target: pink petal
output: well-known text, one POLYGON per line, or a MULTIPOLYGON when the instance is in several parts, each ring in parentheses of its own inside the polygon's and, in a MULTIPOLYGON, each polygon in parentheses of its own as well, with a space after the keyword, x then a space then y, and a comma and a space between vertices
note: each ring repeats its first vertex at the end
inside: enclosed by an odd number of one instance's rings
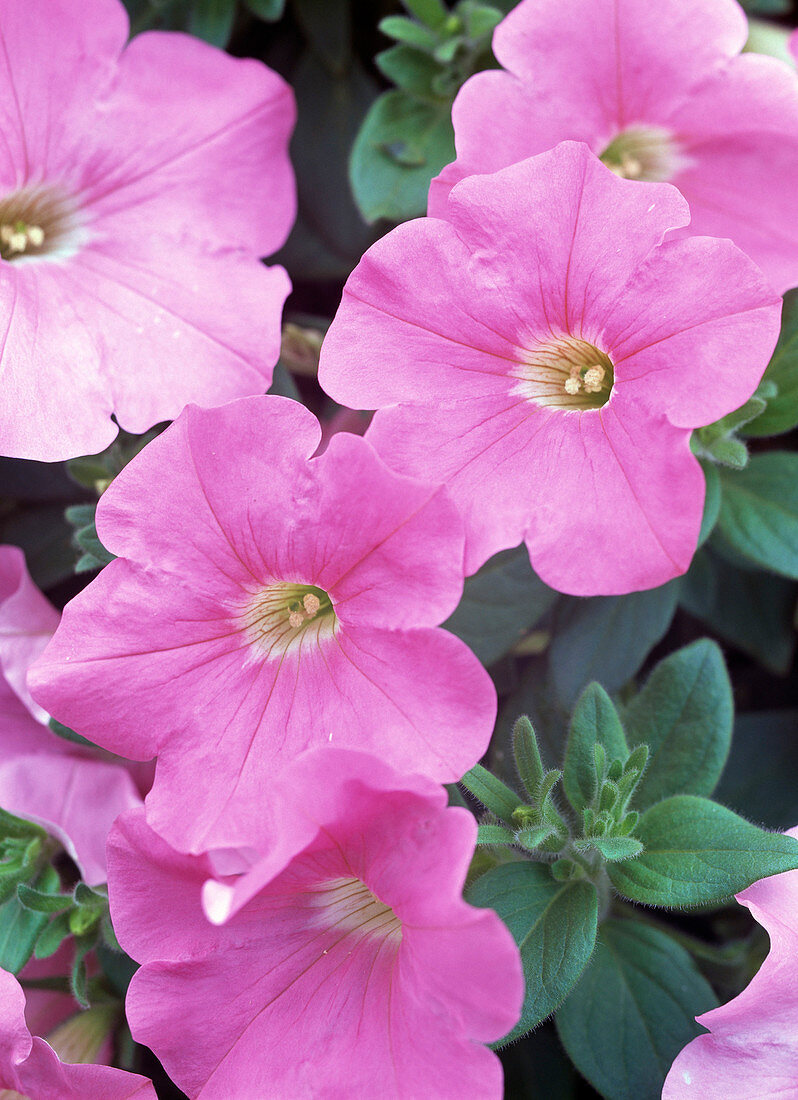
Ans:
POLYGON ((605 320, 606 347, 616 366, 617 391, 646 408, 663 410, 672 424, 687 428, 709 423, 740 407, 752 393, 753 386, 763 373, 780 329, 780 300, 769 288, 758 269, 730 241, 693 238, 677 242, 667 242, 642 265, 605 320), (649 307, 656 299, 657 311, 649 307))
POLYGON ((59 622, 60 615, 33 583, 26 569, 24 555, 21 550, 13 546, 0 546, 0 667, 6 681, 34 716, 46 722, 46 713, 33 700, 27 688, 27 672, 30 665, 42 652, 59 622))
POLYGON ((101 233, 131 243, 140 236, 143 216, 154 230, 147 243, 157 240, 159 228, 168 238, 188 234, 226 248, 237 246, 256 256, 269 255, 283 244, 296 213, 295 183, 287 148, 296 113, 291 88, 276 74, 258 61, 236 59, 188 35, 153 32, 137 35, 122 54, 114 86, 99 118, 94 114, 84 123, 97 149, 96 162, 88 165, 83 191, 101 233))
POLYGON ((141 800, 128 772, 118 765, 77 757, 55 755, 47 758, 21 756, 0 765, 0 805, 9 812, 38 823, 59 840, 81 870, 83 880, 91 886, 106 882, 105 843, 110 826, 119 814, 140 804, 141 800))

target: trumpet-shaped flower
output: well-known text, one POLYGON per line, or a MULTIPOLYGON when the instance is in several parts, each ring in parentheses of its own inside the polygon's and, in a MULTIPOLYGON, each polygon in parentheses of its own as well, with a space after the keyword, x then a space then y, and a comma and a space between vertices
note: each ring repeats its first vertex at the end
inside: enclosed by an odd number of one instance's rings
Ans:
POLYGON ((121 426, 135 433, 176 415, 189 400, 214 403, 267 389, 279 348, 280 314, 290 284, 282 268, 266 268, 257 260, 283 242, 295 213, 294 184, 286 147, 295 114, 291 92, 279 77, 257 61, 237 60, 193 38, 175 33, 147 32, 126 45, 128 20, 120 0, 4 0, 0 38, 0 122, 4 152, 0 180, 0 367, 3 379, 0 455, 53 460, 103 450, 117 434, 112 412, 121 426))
POLYGON ((33 671, 34 696, 60 720, 106 748, 137 759, 159 755, 155 784, 147 802, 149 822, 178 848, 192 851, 240 843, 236 817, 249 802, 258 803, 280 767, 312 743, 372 750, 399 768, 421 771, 443 781, 456 780, 480 758, 488 743, 495 715, 495 693, 487 673, 462 641, 435 627, 453 611, 462 593, 463 524, 443 489, 391 473, 362 438, 339 432, 315 459, 321 431, 313 415, 297 403, 275 397, 247 398, 212 411, 191 407, 124 470, 101 498, 96 527, 104 544, 118 557, 67 608, 55 637, 33 671))
POLYGON ((26 570, 22 552, 14 546, 1 546, 0 551, 0 805, 9 812, 37 822, 58 839, 78 865, 85 881, 94 885, 106 880, 105 843, 109 828, 118 814, 141 804, 141 798, 126 767, 97 750, 72 744, 56 736, 44 724, 47 716, 29 696, 26 679, 30 663, 42 652, 59 621, 58 613, 35 586, 26 570))
POLYGON ((625 0, 523 0, 494 32, 494 52, 506 71, 477 73, 460 90, 453 109, 457 158, 431 185, 430 214, 445 216, 445 195, 456 180, 475 173, 489 173, 548 149, 565 139, 583 140, 615 172, 630 179, 674 182, 689 202, 692 216, 691 232, 731 238, 759 264, 779 292, 798 284, 798 232, 794 215, 794 181, 798 172, 798 76, 780 61, 754 54, 739 55, 748 35, 745 15, 735 0, 664 0, 654 5, 625 0))
MULTIPOLYGON (((218 881, 207 856, 178 855, 146 826, 142 812, 122 816, 109 839, 109 888, 114 926, 124 948, 143 965, 131 982, 126 1008, 133 1036, 152 1047, 176 1082, 192 1099, 226 1100, 230 1097, 323 1097, 334 1100, 377 1093, 385 1100, 457 1100, 465 1096, 489 1100, 503 1095, 499 1059, 480 1044, 501 1038, 517 1020, 524 991, 520 960, 512 937, 493 911, 473 909, 460 896, 476 839, 475 820, 466 810, 446 807, 445 791, 424 777, 402 777, 367 754, 333 750, 311 751, 285 770, 270 799, 272 838, 247 872, 218 881), (208 1026, 208 1004, 213 1005, 213 1027, 208 1026)), ((249 808, 255 836, 263 837, 263 806, 249 808)))
POLYGON ((153 1085, 142 1076, 103 1065, 85 1064, 72 1064, 60 1061, 54 1050, 43 1039, 32 1036, 25 1022, 25 995, 16 977, 0 969, 0 1091, 0 1095, 39 1100, 157 1100, 153 1085))
MULTIPOLYGON (((709 1031, 689 1043, 674 1061, 663 1088, 663 1100, 750 1100, 795 1097, 798 1085, 798 871, 791 871, 758 881, 736 897, 768 932, 771 951, 746 989, 733 1000, 696 1018, 709 1031)), ((798 836, 797 828, 790 830, 789 835, 798 836)))
POLYGON ((583 143, 569 143, 491 175, 469 177, 451 191, 444 218, 424 218, 400 226, 371 247, 346 284, 341 306, 322 347, 320 381, 336 400, 351 407, 379 409, 366 436, 391 467, 409 476, 443 479, 466 519, 466 572, 472 572, 494 552, 526 540, 533 566, 548 585, 573 594, 616 594, 659 585, 686 570, 696 547, 704 497, 704 476, 689 447, 690 430, 738 408, 754 391, 778 336, 780 302, 753 263, 729 242, 700 238, 662 242, 667 231, 688 222, 687 204, 671 185, 623 180, 600 163, 583 143))

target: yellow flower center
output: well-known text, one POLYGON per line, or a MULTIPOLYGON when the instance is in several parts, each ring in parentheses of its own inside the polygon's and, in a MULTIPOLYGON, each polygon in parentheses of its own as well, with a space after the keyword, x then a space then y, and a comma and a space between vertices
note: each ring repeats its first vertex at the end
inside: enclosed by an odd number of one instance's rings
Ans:
POLYGON ((287 653, 299 650, 303 644, 315 641, 319 642, 332 637, 339 625, 330 596, 322 589, 312 585, 280 581, 271 584, 253 594, 244 609, 243 618, 245 633, 250 644, 267 658, 281 658, 287 653))
POLYGON ((397 946, 401 942, 402 930, 401 922, 391 907, 379 900, 359 878, 340 877, 319 883, 312 887, 312 905, 320 910, 319 920, 325 927, 348 933, 356 933, 358 938, 377 937, 394 940, 397 946))
POLYGON ((26 186, 0 198, 0 260, 11 261, 39 257, 62 258, 75 253, 84 239, 79 209, 75 201, 55 187, 43 186, 26 186))
POLYGON ((600 160, 617 175, 623 178, 653 182, 669 182, 686 166, 686 160, 677 141, 669 131, 657 126, 632 126, 618 134, 600 155, 600 160))
POLYGON ((569 336, 563 336, 523 352, 523 360, 517 364, 514 374, 519 380, 513 391, 540 405, 582 411, 600 408, 609 400, 614 382, 613 364, 607 354, 587 341, 569 336))

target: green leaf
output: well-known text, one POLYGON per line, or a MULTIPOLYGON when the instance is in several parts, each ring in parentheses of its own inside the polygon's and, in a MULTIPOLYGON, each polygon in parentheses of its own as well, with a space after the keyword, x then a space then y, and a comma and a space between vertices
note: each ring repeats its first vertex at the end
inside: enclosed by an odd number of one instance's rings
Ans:
POLYGON ((728 809, 709 800, 691 795, 678 795, 658 803, 642 814, 635 835, 644 844, 645 852, 634 860, 608 865, 608 872, 614 887, 629 900, 662 907, 690 907, 722 902, 759 879, 798 867, 798 841, 779 833, 770 833, 748 822, 728 809))
POLYGON ((775 383, 778 395, 768 400, 765 411, 745 427, 744 435, 753 436, 769 436, 786 432, 798 424, 798 290, 791 290, 785 295, 780 336, 763 380, 775 383))
POLYGON ((793 579, 798 579, 798 454, 773 451, 753 456, 746 469, 722 474, 723 496, 717 530, 713 538, 720 534, 734 550, 761 567, 793 579))
POLYGON ((189 32, 219 48, 225 48, 232 32, 235 13, 235 0, 193 0, 189 22, 189 32))
POLYGON ((478 764, 463 776, 460 782, 489 810, 501 820, 510 825, 514 824, 513 813, 522 803, 520 797, 486 769, 478 764))
POLYGON ((80 1005, 85 1009, 89 1007, 89 1001, 87 993, 87 979, 86 956, 96 943, 96 935, 79 935, 75 937, 74 952, 70 975, 70 984, 73 995, 80 1005))
MULTIPOLYGON (((47 924, 49 914, 30 910, 24 907, 15 895, 0 907, 0 968, 17 975, 31 957, 38 937, 47 924)), ((33 884, 36 889, 44 893, 55 893, 60 887, 59 874, 50 866, 46 866, 33 884)))
POLYGON ((575 845, 579 850, 596 849, 609 863, 634 858, 643 851, 643 844, 635 838, 627 836, 610 836, 608 837, 592 837, 582 841, 576 841, 575 845))
POLYGON ((502 1045, 522 1035, 557 1009, 577 981, 593 951, 597 926, 597 896, 595 888, 585 880, 560 883, 554 881, 547 867, 541 863, 519 862, 500 865, 479 878, 466 892, 467 901, 477 906, 493 908, 509 928, 520 950, 526 983, 526 993, 520 1021, 502 1041, 502 1045))
POLYGON ((693 1017, 718 1005, 712 989, 699 972, 686 950, 663 932, 634 921, 612 919, 602 924, 595 952, 578 985, 557 1013, 556 1026, 571 1061, 606 1100, 659 1100, 664 1079, 677 1053, 702 1030, 693 1017))
POLYGON ((424 215, 430 182, 455 157, 454 140, 449 103, 433 104, 420 101, 397 89, 383 94, 371 107, 355 142, 350 163, 350 181, 356 202, 364 218, 370 223, 382 217, 397 222, 424 215))
MULTIPOLYGON (((70 912, 63 912, 55 916, 41 933, 36 941, 35 948, 35 958, 41 959, 50 957, 57 951, 65 939, 72 935, 69 919, 70 912)), ((46 915, 42 915, 43 921, 47 920, 46 915)))
POLYGON ((531 799, 536 799, 540 785, 546 774, 541 757, 537 740, 533 726, 527 716, 520 716, 514 725, 512 736, 513 752, 517 770, 525 790, 531 799))
POLYGON ((707 546, 697 553, 680 590, 680 601, 685 610, 700 619, 727 641, 749 654, 774 673, 784 674, 790 666, 795 646, 795 634, 793 624, 796 588, 794 583, 757 570, 740 569, 715 553, 707 546))
POLYGON ((379 54, 375 59, 376 64, 386 77, 403 90, 416 97, 434 102, 442 97, 436 86, 436 82, 446 70, 427 53, 407 45, 398 44, 379 54))
POLYGON ((492 664, 509 651, 555 602, 557 594, 540 580, 532 570, 527 549, 523 546, 494 555, 474 576, 465 579, 463 596, 457 609, 443 627, 464 640, 486 666, 492 664))
POLYGON ((717 522, 719 516, 722 496, 720 476, 715 465, 708 463, 702 463, 702 467, 705 477, 706 491, 702 522, 697 546, 702 546, 712 532, 717 522))
POLYGON ((417 20, 433 29, 438 29, 444 26, 450 17, 450 12, 442 0, 402 0, 405 7, 417 20))
POLYGON ((676 580, 656 589, 615 597, 570 598, 561 602, 549 655, 550 674, 557 696, 563 705, 570 708, 586 685, 594 680, 603 685, 608 692, 616 692, 638 671, 652 648, 665 635, 675 612, 680 582, 676 580))
POLYGON ((244 0, 245 5, 252 14, 265 21, 273 22, 278 20, 283 16, 285 7, 285 0, 244 0))
POLYGON ((642 810, 669 796, 677 794, 711 795, 722 773, 730 749, 733 720, 733 701, 731 685, 721 651, 713 641, 702 639, 674 653, 657 665, 643 688, 629 703, 623 715, 628 740, 632 744, 646 743, 649 748, 648 766, 637 788, 633 805, 642 810))
POLYGON ((403 16, 389 16, 384 18, 379 22, 378 27, 383 34, 397 41, 427 52, 432 52, 438 44, 438 37, 427 26, 403 16))
POLYGON ((490 846, 501 845, 513 845, 517 842, 513 831, 503 826, 488 824, 478 826, 477 844, 490 846))
POLYGON ((623 729, 615 707, 604 689, 598 683, 592 683, 585 688, 574 709, 566 751, 563 775, 563 788, 574 810, 580 811, 593 802, 598 792, 596 770, 595 744, 603 746, 607 762, 618 759, 625 761, 629 751, 623 729))
POLYGON ((25 883, 20 883, 17 889, 17 894, 20 902, 25 908, 35 912, 50 914, 61 912, 72 907, 73 900, 70 896, 36 890, 25 883))
POLYGON ((1 808, 0 809, 0 838, 28 838, 37 837, 43 840, 47 835, 46 831, 38 824, 16 816, 1 808))

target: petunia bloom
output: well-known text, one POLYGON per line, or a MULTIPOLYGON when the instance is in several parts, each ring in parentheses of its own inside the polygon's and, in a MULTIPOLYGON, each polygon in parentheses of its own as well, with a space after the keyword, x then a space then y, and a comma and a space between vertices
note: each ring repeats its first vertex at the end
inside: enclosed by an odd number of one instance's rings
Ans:
POLYGON ((687 205, 674 186, 621 180, 579 143, 569 143, 491 175, 469 177, 451 190, 444 218, 419 219, 396 228, 370 248, 347 282, 341 306, 322 347, 319 381, 336 400, 351 407, 379 409, 366 436, 389 465, 405 475, 443 480, 466 519, 466 571, 471 573, 493 553, 526 540, 533 566, 550 586, 577 595, 616 594, 657 586, 686 570, 697 544, 704 496, 704 476, 689 447, 690 431, 740 407, 756 388, 777 338, 781 303, 753 263, 729 242, 702 238, 662 242, 667 231, 689 222, 687 205))
POLYGON ((25 995, 15 977, 0 969, 0 1083, 1 1095, 9 1095, 3 1090, 11 1090, 10 1096, 40 1100, 157 1100, 153 1085, 142 1076, 102 1065, 65 1063, 60 1061, 54 1050, 41 1038, 31 1036, 25 1021, 25 995))
POLYGON ((26 570, 22 552, 14 546, 0 546, 0 805, 9 812, 37 822, 58 839, 80 868, 84 881, 94 885, 105 882, 105 842, 110 825, 118 814, 141 804, 141 798, 127 767, 90 747, 82 747, 57 737, 45 725, 47 716, 30 697, 27 687, 27 672, 32 660, 42 652, 58 623, 58 613, 35 586, 26 570))
POLYGON ((116 436, 117 425, 137 433, 176 415, 189 400, 212 404, 267 389, 279 350, 280 315, 290 282, 281 267, 265 268, 257 259, 281 246, 295 214, 294 182, 286 147, 294 119, 293 97, 284 81, 258 61, 235 59, 190 36, 165 32, 145 32, 127 45, 128 19, 120 0, 4 0, 0 60, 0 122, 4 151, 0 182, 0 366, 3 378, 0 455, 53 460, 103 450, 116 436))
MULTIPOLYGON (((524 992, 519 953, 507 929, 493 911, 473 909, 460 896, 476 838, 476 822, 466 810, 446 807, 445 791, 424 777, 402 777, 367 754, 332 749, 303 754, 270 789, 271 822, 278 832, 248 872, 220 881, 213 876, 210 857, 178 855, 147 827, 141 811, 122 816, 109 839, 109 887, 114 927, 125 950, 144 964, 132 980, 125 1007, 134 1038, 152 1047, 175 1082, 193 1099, 316 1097, 335 1100, 376 1093, 385 1100, 457 1100, 465 1096, 489 1100, 503 1095, 499 1059, 480 1044, 502 1038, 517 1020, 524 992), (202 897, 213 923, 203 918, 202 897)), ((252 806, 249 813, 256 830, 264 809, 252 806)))
POLYGON ((372 750, 399 768, 422 772, 444 782, 458 779, 486 749, 495 719, 496 695, 487 673, 464 643, 436 626, 450 615, 462 594, 463 523, 442 488, 393 474, 362 438, 339 432, 316 458, 321 431, 315 417, 297 402, 260 396, 208 411, 192 407, 132 461, 107 490, 96 512, 101 541, 118 557, 67 607, 55 637, 31 674, 35 697, 62 722, 112 751, 138 759, 159 755, 155 784, 147 800, 149 822, 177 847, 189 852, 240 842, 236 813, 251 800, 257 802, 280 767, 312 743, 372 750))
MULTIPOLYGON (((733 1000, 696 1018, 709 1032, 691 1041, 675 1059, 663 1088, 663 1100, 770 1100, 775 1097, 794 1097, 798 1092, 798 871, 791 871, 758 881, 736 897, 768 932, 771 951, 746 989, 733 1000)), ((798 836, 798 828, 793 828, 788 835, 798 836)))
POLYGON ((673 182, 689 202, 692 216, 691 232, 731 238, 759 264, 779 292, 798 284, 798 234, 794 214, 794 181, 798 172, 798 76, 779 60, 754 54, 739 55, 748 35, 745 15, 735 0, 666 0, 652 5, 629 0, 523 0, 495 30, 493 45, 496 56, 506 70, 477 73, 461 89, 453 109, 457 159, 431 184, 429 213, 445 216, 445 195, 454 183, 467 175, 492 172, 571 139, 585 141, 615 172, 631 179, 673 182))

